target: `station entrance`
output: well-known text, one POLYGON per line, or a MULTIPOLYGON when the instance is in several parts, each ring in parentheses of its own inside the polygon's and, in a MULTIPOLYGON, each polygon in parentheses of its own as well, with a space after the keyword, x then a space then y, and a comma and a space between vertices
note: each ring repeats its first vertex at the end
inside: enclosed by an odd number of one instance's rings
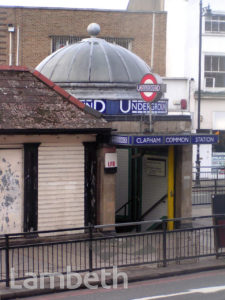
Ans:
MULTIPOLYGON (((138 147, 122 149, 122 148, 117 149, 118 161, 118 168, 116 178, 116 222, 133 222, 166 218, 168 217, 168 174, 169 176, 168 159, 169 147, 165 146, 163 147, 140 148, 138 147)), ((156 227, 157 223, 151 226, 156 227)))

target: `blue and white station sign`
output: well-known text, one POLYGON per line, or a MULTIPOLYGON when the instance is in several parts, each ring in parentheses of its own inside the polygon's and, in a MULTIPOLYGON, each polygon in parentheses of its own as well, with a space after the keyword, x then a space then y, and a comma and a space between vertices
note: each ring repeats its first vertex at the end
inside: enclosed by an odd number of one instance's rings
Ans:
POLYGON ((135 146, 160 145, 178 145, 199 144, 213 144, 218 143, 219 139, 219 137, 220 136, 211 134, 207 135, 200 135, 196 134, 196 135, 192 134, 192 135, 151 135, 145 136, 139 135, 141 136, 119 135, 115 135, 111 137, 111 143, 115 145, 135 146))
POLYGON ((165 136, 165 144, 169 145, 184 144, 190 144, 191 140, 191 136, 182 135, 178 135, 176 136, 165 136))
POLYGON ((133 144, 136 145, 159 145, 163 144, 163 136, 134 136, 133 139, 133 144))
POLYGON ((96 110, 105 115, 126 115, 145 114, 149 114, 150 108, 149 110, 149 105, 151 105, 153 115, 154 114, 168 114, 168 100, 166 99, 159 100, 158 102, 149 103, 142 100, 125 100, 127 99, 121 100, 112 100, 97 99, 93 100, 79 100, 82 102, 86 105, 96 110))
POLYGON ((198 135, 194 136, 193 134, 192 139, 192 143, 195 144, 211 144, 218 143, 219 136, 217 135, 198 135))
POLYGON ((131 145, 132 143, 132 136, 127 136, 115 135, 111 137, 111 140, 112 144, 119 145, 131 145))

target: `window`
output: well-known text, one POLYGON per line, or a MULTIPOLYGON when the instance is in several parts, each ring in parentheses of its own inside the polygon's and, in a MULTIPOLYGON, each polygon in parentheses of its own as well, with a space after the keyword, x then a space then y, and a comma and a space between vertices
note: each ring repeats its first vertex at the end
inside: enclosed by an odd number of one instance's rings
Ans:
MULTIPOLYGON (((68 45, 79 42, 81 40, 88 37, 80 36, 51 36, 52 40, 52 52, 53 52, 66 45, 68 45)), ((131 50, 132 44, 132 38, 120 38, 104 37, 100 37, 106 40, 108 42, 119 45, 129 50, 131 50)))
POLYGON ((205 71, 204 75, 205 79, 205 86, 208 87, 213 87, 220 88, 225 87, 225 56, 218 56, 206 55, 205 58, 205 71))
POLYGON ((218 33, 225 33, 225 16, 223 15, 215 15, 207 17, 206 16, 205 23, 205 32, 218 33))
POLYGON ((79 42, 81 40, 86 37, 65 36, 53 36, 51 37, 52 39, 52 52, 53 52, 67 45, 79 42))

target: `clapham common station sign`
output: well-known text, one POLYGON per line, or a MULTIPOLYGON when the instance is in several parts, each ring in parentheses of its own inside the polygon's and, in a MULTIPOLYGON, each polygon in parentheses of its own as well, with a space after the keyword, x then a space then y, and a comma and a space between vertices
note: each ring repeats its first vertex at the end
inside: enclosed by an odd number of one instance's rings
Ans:
POLYGON ((140 146, 147 145, 151 146, 156 145, 179 145, 200 144, 215 144, 219 142, 219 136, 214 134, 204 135, 196 134, 192 134, 190 135, 150 135, 146 136, 138 135, 140 136, 126 135, 113 135, 111 138, 111 143, 115 145, 140 146))

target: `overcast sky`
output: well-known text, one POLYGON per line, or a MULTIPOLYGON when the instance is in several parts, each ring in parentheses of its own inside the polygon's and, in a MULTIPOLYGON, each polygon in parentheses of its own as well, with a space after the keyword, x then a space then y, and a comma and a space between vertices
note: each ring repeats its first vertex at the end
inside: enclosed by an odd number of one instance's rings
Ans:
POLYGON ((129 0, 0 0, 0 5, 13 6, 20 6, 51 7, 58 7, 77 8, 87 8, 108 9, 126 9, 127 5, 127 4, 129 0))

